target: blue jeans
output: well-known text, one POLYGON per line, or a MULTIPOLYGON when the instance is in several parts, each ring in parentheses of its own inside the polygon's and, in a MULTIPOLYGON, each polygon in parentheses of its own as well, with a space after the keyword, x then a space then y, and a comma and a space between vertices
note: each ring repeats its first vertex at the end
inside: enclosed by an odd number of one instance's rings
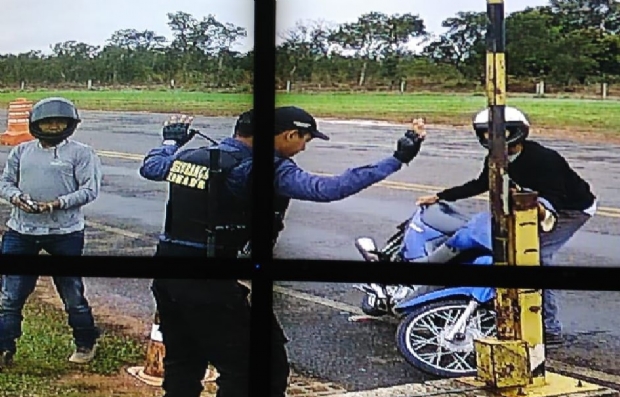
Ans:
POLYGON ((57 235, 28 235, 19 233, 10 229, 3 235, 2 242, 2 255, 37 255, 41 250, 45 250, 49 255, 72 256, 82 256, 85 242, 84 230, 67 234, 57 235))
MULTIPOLYGON (((542 233, 540 237, 541 259, 541 265, 546 266, 553 265, 554 256, 592 216, 579 211, 560 211, 555 230, 550 233, 542 233)), ((553 334, 560 334, 562 331, 562 325, 558 318, 559 311, 556 294, 555 290, 543 290, 543 313, 545 332, 553 334)))
MULTIPOLYGON (((0 299, 0 351, 16 352, 16 340, 22 335, 23 308, 28 298, 34 290, 38 276, 14 275, 2 275, 0 299)), ((68 322, 73 331, 76 347, 92 347, 100 334, 94 323, 94 319, 89 304, 84 295, 84 285, 81 277, 53 277, 53 281, 63 303, 68 316, 68 322)), ((3 236, 2 247, 3 254, 28 255, 36 255, 42 248, 52 255, 81 256, 84 245, 84 231, 63 235, 33 236, 20 234, 9 229, 3 236)))

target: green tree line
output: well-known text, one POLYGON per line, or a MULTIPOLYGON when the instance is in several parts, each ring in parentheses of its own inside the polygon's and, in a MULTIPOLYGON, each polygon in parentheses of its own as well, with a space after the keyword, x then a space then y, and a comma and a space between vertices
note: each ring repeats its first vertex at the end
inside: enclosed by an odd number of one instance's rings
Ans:
POLYGON ((253 65, 252 54, 235 51, 235 47, 247 34, 246 28, 218 21, 212 14, 199 20, 187 12, 168 13, 168 24, 173 33, 172 41, 150 30, 122 29, 113 33, 104 46, 94 46, 87 43, 71 41, 51 45, 52 54, 47 55, 38 50, 17 54, 0 55, 0 84, 7 86, 23 83, 27 85, 69 85, 75 83, 83 85, 90 79, 94 85, 149 85, 168 84, 173 80, 181 84, 200 84, 210 87, 228 87, 251 83, 253 65))
MULTIPOLYGON (((446 32, 438 35, 428 31, 423 18, 413 13, 387 15, 380 12, 365 13, 353 22, 338 24, 322 21, 299 21, 293 28, 278 33, 277 62, 277 87, 312 85, 323 89, 339 87, 370 89, 378 87, 398 89, 404 81, 407 87, 451 84, 454 88, 484 85, 487 19, 486 12, 461 11, 441 23, 446 32)), ((89 79, 96 85, 148 85, 169 84, 172 79, 179 85, 198 85, 202 87, 235 88, 252 86, 253 51, 244 53, 233 50, 241 39, 247 36, 246 28, 219 21, 212 15, 198 19, 184 12, 168 13, 168 23, 174 33, 171 40, 152 31, 122 30, 114 32, 103 48, 73 41, 53 45, 51 56, 34 51, 0 56, 0 85, 11 86, 24 82, 29 85, 85 84, 89 79)), ((506 15, 507 71, 511 85, 527 84, 530 89, 537 80, 568 90, 572 86, 606 82, 612 84, 620 80, 620 4, 611 0, 550 0, 546 6, 532 7, 506 15)))

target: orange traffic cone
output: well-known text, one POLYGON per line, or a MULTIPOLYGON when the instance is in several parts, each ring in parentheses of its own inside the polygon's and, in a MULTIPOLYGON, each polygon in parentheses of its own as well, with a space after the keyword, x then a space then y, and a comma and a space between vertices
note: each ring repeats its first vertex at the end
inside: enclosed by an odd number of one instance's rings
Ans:
MULTIPOLYGON (((163 359, 165 355, 165 348, 163 344, 163 338, 159 328, 159 313, 156 311, 150 335, 150 339, 147 346, 145 365, 140 367, 132 367, 127 370, 129 373, 148 385, 162 387, 164 372, 163 359)), ((209 366, 206 372, 203 382, 207 383, 215 381, 219 375, 213 366, 209 366)))
POLYGON ((27 141, 33 140, 34 138, 29 131, 29 113, 33 106, 33 102, 23 98, 19 98, 9 104, 7 122, 7 130, 2 134, 0 134, 0 143, 4 145, 15 146, 27 141))

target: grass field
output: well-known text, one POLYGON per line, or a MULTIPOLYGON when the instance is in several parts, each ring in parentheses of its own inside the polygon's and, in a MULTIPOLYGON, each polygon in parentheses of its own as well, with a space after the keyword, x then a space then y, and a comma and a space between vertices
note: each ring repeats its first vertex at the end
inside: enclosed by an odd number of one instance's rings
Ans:
MULTIPOLYGON (((464 125, 470 123, 472 115, 478 110, 486 106, 486 99, 482 96, 451 94, 412 94, 358 93, 354 94, 338 93, 321 93, 317 94, 282 94, 277 96, 277 105, 294 105, 302 107, 319 117, 370 119, 403 122, 415 116, 425 116, 430 124, 464 125)), ((229 116, 238 114, 252 105, 252 94, 237 94, 172 91, 39 91, 35 92, 0 92, 0 107, 6 108, 9 102, 20 97, 36 100, 50 96, 63 96, 73 100, 81 109, 121 111, 183 112, 206 116, 229 116)), ((537 127, 616 133, 620 130, 620 100, 597 100, 530 98, 521 96, 508 99, 508 104, 519 107, 528 114, 537 127)))
POLYGON ((126 336, 115 325, 99 323, 105 334, 100 340, 96 360, 85 366, 74 365, 67 360, 73 349, 71 330, 67 324, 66 314, 60 309, 32 298, 25 307, 24 312, 23 334, 18 343, 18 352, 15 358, 15 365, 0 374, 0 397, 27 396, 66 397, 102 397, 109 394, 103 393, 102 386, 96 383, 118 374, 125 366, 143 362, 145 355, 145 346, 143 342, 126 336), (97 380, 93 385, 93 378, 97 380))

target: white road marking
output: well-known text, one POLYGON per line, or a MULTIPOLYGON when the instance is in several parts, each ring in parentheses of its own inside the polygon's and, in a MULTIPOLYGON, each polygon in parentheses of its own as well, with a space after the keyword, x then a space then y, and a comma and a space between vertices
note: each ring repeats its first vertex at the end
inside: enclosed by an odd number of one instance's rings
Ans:
POLYGON ((126 237, 133 239, 139 239, 147 237, 140 233, 133 232, 123 229, 102 224, 98 222, 92 221, 87 221, 85 222, 88 226, 108 232, 126 237))
POLYGON ((274 285, 273 290, 278 293, 296 298, 314 303, 341 311, 350 313, 355 315, 366 316, 361 309, 354 306, 332 300, 314 295, 274 285))

